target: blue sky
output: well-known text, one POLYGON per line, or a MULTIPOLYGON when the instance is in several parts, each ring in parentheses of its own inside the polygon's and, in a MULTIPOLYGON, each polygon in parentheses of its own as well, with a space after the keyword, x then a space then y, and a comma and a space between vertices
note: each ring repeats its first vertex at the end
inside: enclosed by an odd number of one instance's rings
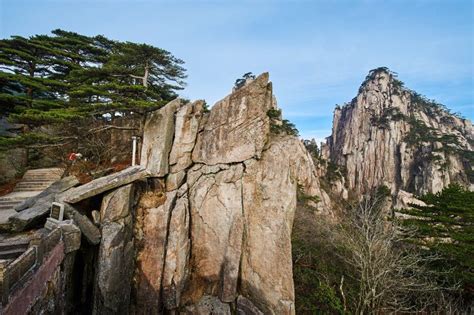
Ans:
POLYGON ((474 1, 445 0, 441 1, 391 0, 275 1, 252 0, 242 1, 215 1, 65 0, 0 0, 0 36, 46 34, 56 27, 88 35, 102 34, 113 39, 148 43, 168 50, 185 61, 188 72, 188 87, 180 94, 191 99, 204 98, 211 104, 228 94, 236 78, 249 71, 257 74, 268 70, 274 85, 274 92, 286 118, 295 123, 303 137, 321 139, 330 134, 333 106, 351 100, 369 70, 381 66, 386 66, 397 73, 406 86, 442 103, 472 120, 474 116, 474 52, 473 48, 474 28, 474 1))

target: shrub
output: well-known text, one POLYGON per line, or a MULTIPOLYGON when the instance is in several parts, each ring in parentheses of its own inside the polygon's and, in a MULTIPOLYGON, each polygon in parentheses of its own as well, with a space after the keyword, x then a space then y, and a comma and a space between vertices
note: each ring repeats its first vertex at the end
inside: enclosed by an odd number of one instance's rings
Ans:
POLYGON ((270 131, 274 134, 285 134, 295 136, 299 136, 299 133, 295 125, 288 120, 285 119, 281 120, 281 110, 272 108, 267 111, 267 115, 270 119, 271 120, 270 127, 270 131))

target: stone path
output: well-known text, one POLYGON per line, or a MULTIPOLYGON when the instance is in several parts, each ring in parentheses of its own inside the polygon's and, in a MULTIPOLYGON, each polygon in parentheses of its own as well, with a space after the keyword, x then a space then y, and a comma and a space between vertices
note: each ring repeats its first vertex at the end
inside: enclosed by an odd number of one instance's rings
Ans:
POLYGON ((17 212, 13 208, 25 200, 38 194, 48 187, 54 182, 60 179, 65 170, 61 168, 44 168, 42 169, 38 169, 28 170, 24 175, 21 181, 17 184, 12 192, 4 196, 0 197, 0 229, 8 224, 8 218, 17 212))

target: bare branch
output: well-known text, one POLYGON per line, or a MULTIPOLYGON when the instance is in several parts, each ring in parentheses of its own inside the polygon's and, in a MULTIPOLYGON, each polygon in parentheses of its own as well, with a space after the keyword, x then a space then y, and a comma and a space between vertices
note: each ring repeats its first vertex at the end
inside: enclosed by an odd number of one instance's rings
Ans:
POLYGON ((138 130, 138 128, 132 127, 123 127, 110 125, 108 126, 103 126, 95 128, 88 130, 88 133, 95 133, 104 131, 112 129, 121 130, 127 130, 129 131, 134 130, 138 130))

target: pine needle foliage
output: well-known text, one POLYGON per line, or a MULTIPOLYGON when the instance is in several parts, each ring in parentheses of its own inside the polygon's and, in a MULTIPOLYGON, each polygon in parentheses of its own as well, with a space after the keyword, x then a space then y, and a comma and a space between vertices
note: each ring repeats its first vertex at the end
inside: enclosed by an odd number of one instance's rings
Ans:
POLYGON ((428 194, 420 197, 428 206, 422 206, 413 204, 411 209, 400 211, 409 217, 403 220, 403 224, 411 228, 416 228, 417 232, 411 241, 421 246, 427 248, 432 252, 442 257, 432 267, 437 270, 446 272, 446 281, 450 283, 461 283, 463 300, 468 303, 472 303, 474 296, 474 193, 458 184, 452 184, 435 194, 428 194), (451 266, 447 273, 447 266, 451 266))
POLYGON ((58 29, 52 31, 52 35, 36 35, 29 37, 15 36, 0 40, 0 117, 7 117, 10 122, 24 124, 26 132, 17 140, 0 139, 4 150, 10 145, 35 142, 49 143, 54 139, 40 139, 32 135, 37 134, 37 129, 45 126, 49 127, 74 120, 105 119, 118 113, 122 116, 133 113, 142 113, 150 108, 157 108, 177 97, 177 92, 185 87, 186 70, 183 66, 184 62, 163 49, 149 45, 111 40, 101 35, 89 36, 58 29))

